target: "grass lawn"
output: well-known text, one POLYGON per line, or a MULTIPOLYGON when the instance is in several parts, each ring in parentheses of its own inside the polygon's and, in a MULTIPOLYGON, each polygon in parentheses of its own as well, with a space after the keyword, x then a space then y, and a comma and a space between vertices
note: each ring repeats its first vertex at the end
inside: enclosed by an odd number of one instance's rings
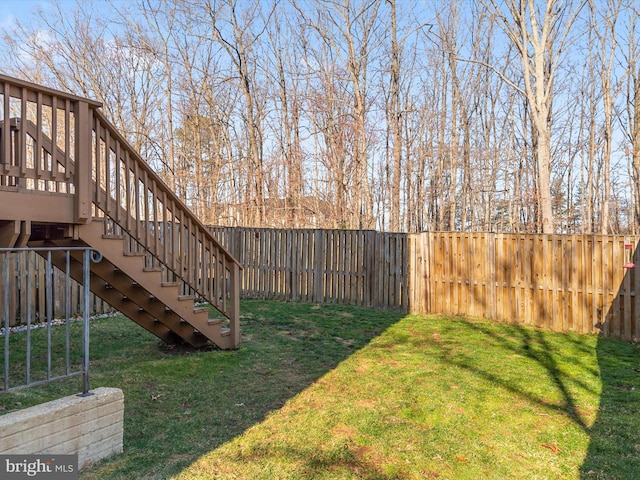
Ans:
MULTIPOLYGON (((125 452, 82 473, 81 479, 431 479, 640 479, 640 349, 624 341, 560 333, 457 317, 405 316, 396 313, 341 306, 245 301, 242 305, 243 342, 237 351, 197 351, 165 347, 130 320, 116 317, 92 322, 91 387, 106 386, 122 388, 125 395, 125 452)), ((79 390, 78 378, 0 396, 0 409, 8 411, 79 390)))

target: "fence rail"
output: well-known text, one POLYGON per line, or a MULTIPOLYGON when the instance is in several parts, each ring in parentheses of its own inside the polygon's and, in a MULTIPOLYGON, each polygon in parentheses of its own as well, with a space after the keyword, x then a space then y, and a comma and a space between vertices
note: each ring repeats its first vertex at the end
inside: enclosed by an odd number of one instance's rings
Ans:
MULTIPOLYGON (((65 378, 82 375, 83 383, 83 394, 89 395, 89 345, 90 261, 99 261, 100 255, 89 247, 67 247, 65 248, 45 248, 28 251, 39 255, 45 260, 44 286, 45 292, 45 303, 41 308, 39 320, 45 322, 46 333, 39 335, 43 329, 39 329, 37 340, 32 330, 37 323, 31 314, 31 305, 37 297, 32 295, 34 287, 29 281, 21 286, 26 308, 24 331, 14 331, 11 327, 10 297, 14 278, 11 274, 11 268, 19 254, 28 253, 26 249, 0 249, 0 258, 3 258, 3 267, 0 274, 3 280, 3 287, 0 292, 3 305, 2 314, 2 379, 0 393, 8 392, 65 378), (71 312, 71 292, 72 280, 70 274, 72 251, 82 251, 82 286, 83 290, 81 312, 82 325, 72 333, 71 323, 75 316, 71 312), (64 314, 61 325, 54 329, 54 298, 52 294, 53 289, 54 255, 63 258, 64 269, 64 314)), ((25 273, 30 274, 31 264, 27 263, 25 273)))

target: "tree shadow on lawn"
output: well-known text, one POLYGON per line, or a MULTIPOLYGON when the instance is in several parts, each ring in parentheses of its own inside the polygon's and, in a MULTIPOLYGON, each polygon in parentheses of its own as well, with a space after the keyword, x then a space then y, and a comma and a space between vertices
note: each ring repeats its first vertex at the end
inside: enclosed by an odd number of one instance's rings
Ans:
POLYGON ((149 337, 142 360, 123 362, 123 369, 113 366, 103 374, 93 376, 92 384, 122 388, 125 396, 124 453, 107 460, 82 474, 84 479, 131 478, 168 478, 178 473, 203 454, 242 434, 246 429, 262 421, 272 411, 279 409, 286 402, 403 317, 404 313, 352 307, 252 300, 242 302, 242 343, 237 351, 192 351, 180 348, 171 349, 159 347, 155 338, 149 337))
MULTIPOLYGON (((512 354, 530 359, 543 368, 547 375, 551 380, 551 385, 558 395, 558 401, 552 402, 540 392, 534 392, 520 369, 511 375, 497 366, 479 365, 476 360, 466 361, 464 357, 458 356, 447 357, 447 362, 455 366, 469 371, 492 384, 511 392, 533 404, 556 412, 569 418, 583 430, 588 431, 588 420, 578 404, 577 395, 578 390, 596 394, 594 382, 598 372, 586 363, 590 352, 579 336, 564 336, 563 341, 570 341, 574 365, 586 373, 588 378, 578 378, 565 372, 560 364, 562 356, 566 356, 569 352, 559 350, 559 346, 550 344, 551 332, 520 325, 504 324, 509 331, 501 332, 499 323, 489 329, 480 323, 459 320, 469 329, 475 331, 483 336, 485 341, 495 346, 506 354, 512 354), (582 352, 586 357, 578 356, 582 352)), ((563 360, 566 364, 568 359, 563 360)))
POLYGON ((570 352, 550 342, 549 332, 510 324, 510 331, 517 333, 513 337, 485 327, 481 324, 460 320, 465 326, 484 335, 486 340, 509 352, 529 358, 544 368, 559 396, 559 400, 551 403, 544 396, 530 390, 526 380, 512 381, 504 371, 492 371, 488 365, 480 365, 475 361, 459 355, 447 356, 447 362, 459 368, 466 370, 539 406, 556 412, 569 418, 589 436, 589 445, 579 473, 581 479, 632 480, 640 477, 640 346, 623 340, 599 337, 596 346, 597 364, 590 365, 589 359, 593 358, 593 348, 586 341, 590 337, 574 334, 564 334, 563 338, 571 342, 570 352), (580 392, 590 396, 599 395, 599 404, 596 420, 584 410, 580 392), (578 367, 570 374, 566 373, 569 363, 578 367), (583 377, 575 377, 582 370, 583 377))
POLYGON ((582 479, 618 479, 623 480, 640 478, 640 352, 637 345, 620 340, 602 337, 598 339, 597 352, 602 388, 596 422, 589 428, 590 442, 586 457, 580 472, 582 479))

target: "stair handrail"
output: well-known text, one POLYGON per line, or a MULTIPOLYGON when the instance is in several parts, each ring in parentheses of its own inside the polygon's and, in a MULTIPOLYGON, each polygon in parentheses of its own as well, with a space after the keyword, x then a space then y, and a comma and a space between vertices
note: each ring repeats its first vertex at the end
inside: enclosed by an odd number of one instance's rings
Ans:
POLYGON ((213 235, 207 227, 175 193, 171 189, 164 181, 135 150, 126 139, 110 121, 99 110, 93 112, 95 117, 103 127, 107 128, 111 136, 119 141, 121 146, 125 146, 132 157, 149 177, 154 182, 164 190, 170 196, 169 200, 171 200, 180 210, 185 212, 187 217, 196 224, 206 237, 217 247, 224 251, 227 259, 240 265, 240 262, 230 253, 226 249, 213 235))
POLYGON ((239 343, 239 301, 241 264, 213 235, 208 229, 137 152, 111 122, 99 110, 92 110, 93 120, 93 171, 94 179, 93 204, 118 225, 150 254, 206 301, 231 320, 231 334, 235 336, 234 344, 239 343), (153 205, 151 215, 148 208, 150 198, 153 205), (169 243, 178 247, 177 251, 169 249, 169 243), (130 210, 132 199, 134 203, 133 214, 130 210), (144 225, 140 228, 141 215, 144 225), (161 203, 163 211, 157 210, 161 203), (173 237, 168 242, 168 233, 173 237))

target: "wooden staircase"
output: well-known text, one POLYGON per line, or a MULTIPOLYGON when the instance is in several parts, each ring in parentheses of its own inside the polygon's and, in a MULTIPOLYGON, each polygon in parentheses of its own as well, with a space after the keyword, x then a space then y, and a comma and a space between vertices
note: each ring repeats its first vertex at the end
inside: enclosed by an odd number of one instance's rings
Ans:
MULTIPOLYGON (((185 342, 197 347, 212 343, 223 349, 237 348, 240 340, 239 315, 240 265, 216 240, 205 227, 99 112, 99 103, 0 75, 0 247, 12 248, 22 246, 90 246, 100 253, 91 265, 91 290, 125 315, 164 341, 172 343, 185 342), (210 319, 210 305, 218 315, 210 319)), ((72 255, 71 276, 78 281, 82 278, 82 258, 72 255)), ((54 255, 53 262, 61 269, 66 263, 65 254, 54 255)))

